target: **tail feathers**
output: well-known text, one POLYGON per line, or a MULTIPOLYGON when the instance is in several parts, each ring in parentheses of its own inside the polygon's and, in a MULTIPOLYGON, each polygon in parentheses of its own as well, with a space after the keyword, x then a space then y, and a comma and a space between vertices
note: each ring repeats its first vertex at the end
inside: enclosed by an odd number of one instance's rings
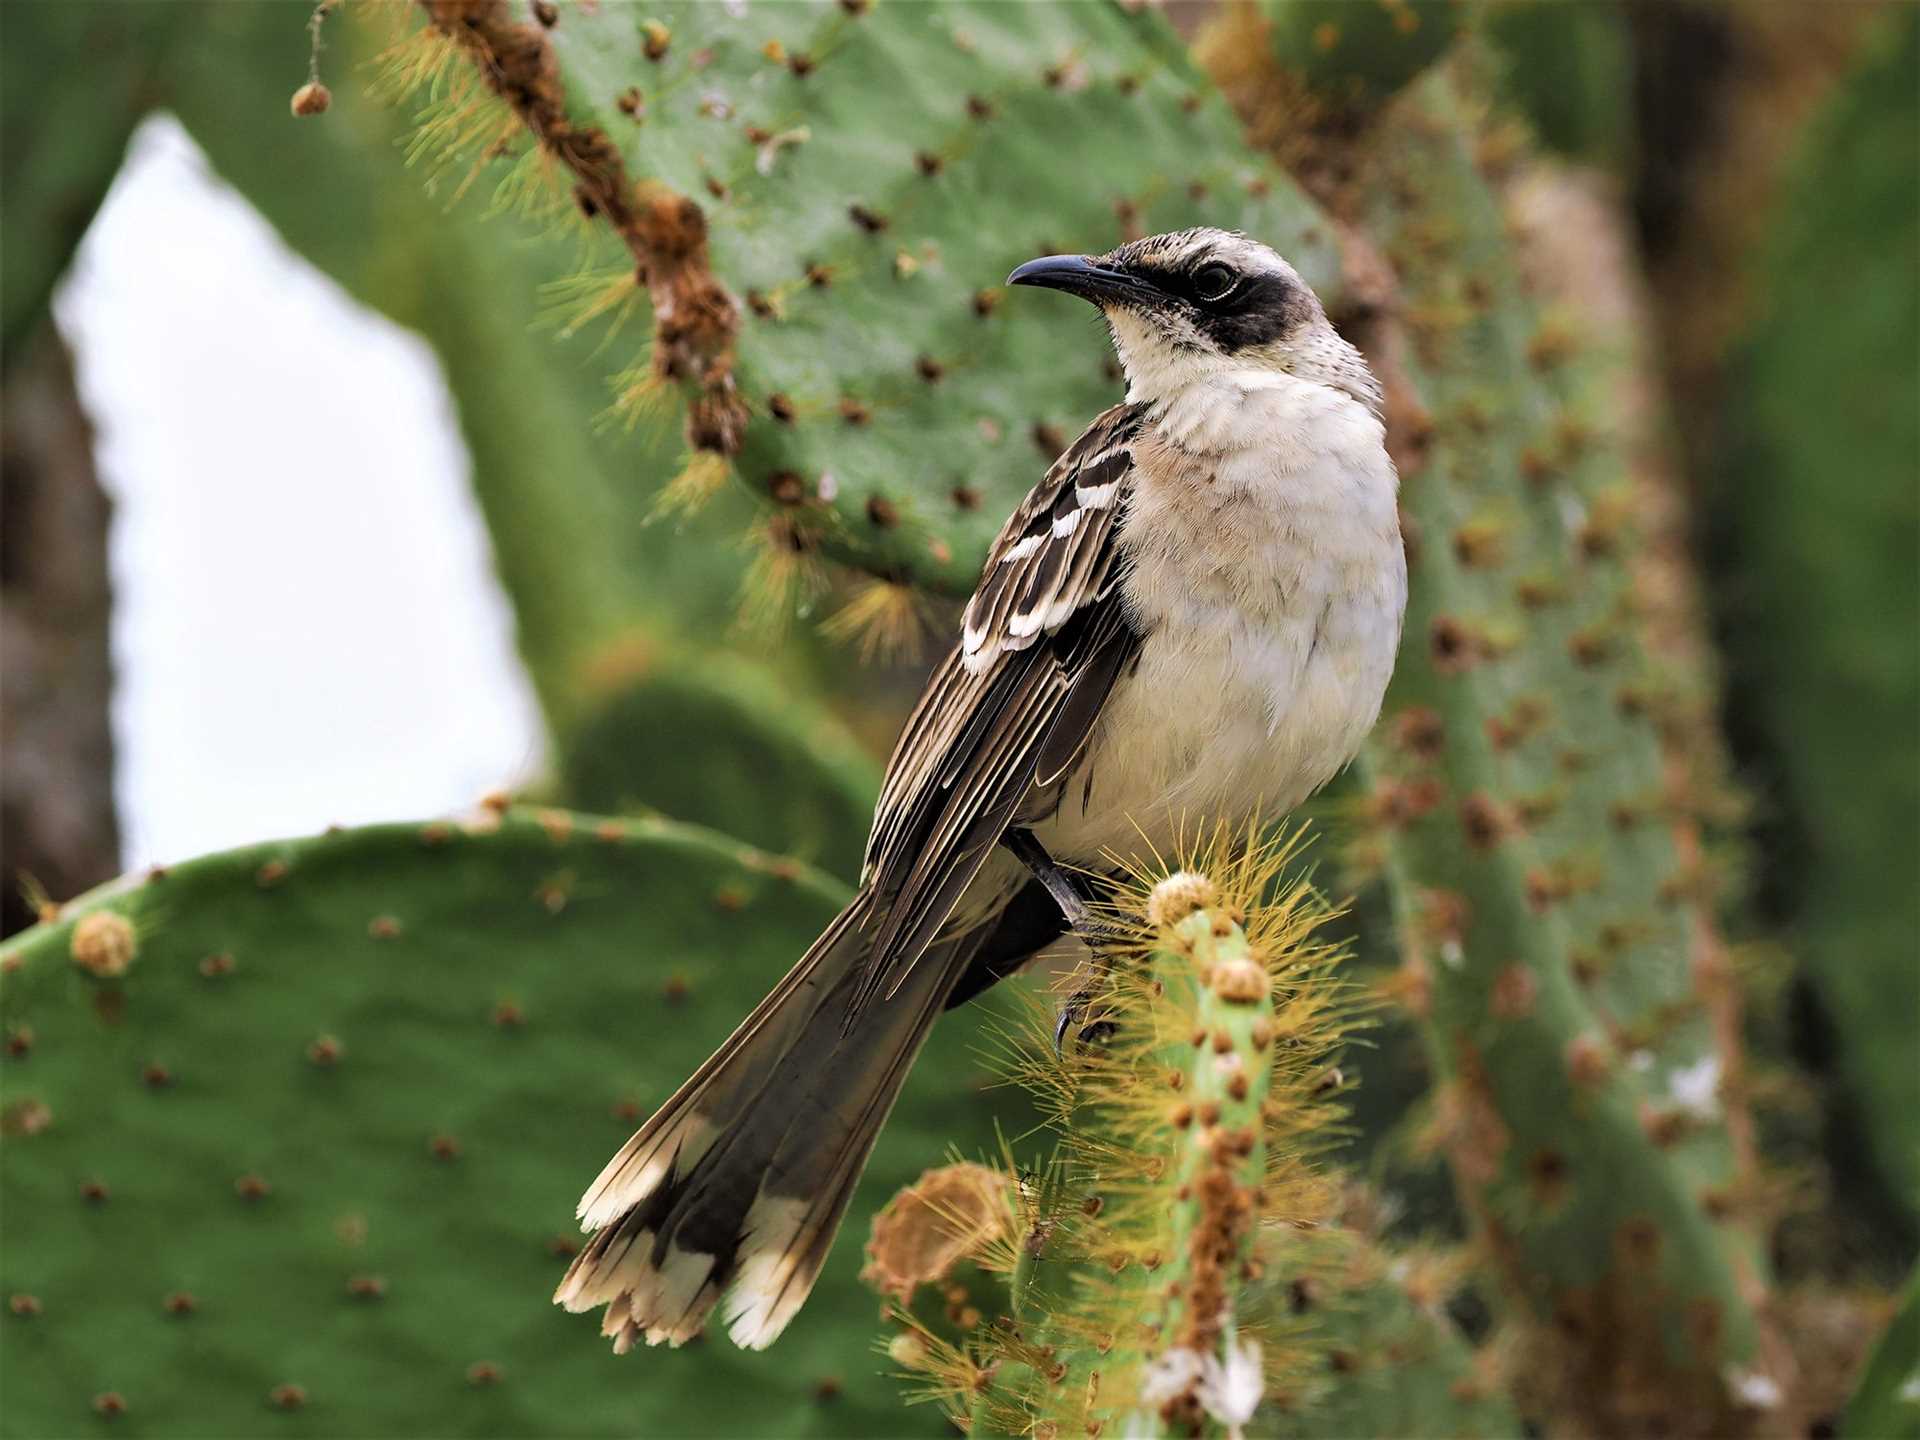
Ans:
POLYGON ((820 1271, 872 1145, 956 973, 938 946, 894 996, 869 1008, 849 1032, 842 1023, 865 956, 865 901, 858 898, 746 1022, 629 1142, 589 1189, 579 1208, 585 1228, 598 1231, 572 1264, 553 1298, 571 1311, 607 1306, 602 1328, 622 1353, 638 1339, 677 1346, 699 1334, 720 1302, 734 1342, 761 1349, 776 1339, 807 1297, 820 1271))

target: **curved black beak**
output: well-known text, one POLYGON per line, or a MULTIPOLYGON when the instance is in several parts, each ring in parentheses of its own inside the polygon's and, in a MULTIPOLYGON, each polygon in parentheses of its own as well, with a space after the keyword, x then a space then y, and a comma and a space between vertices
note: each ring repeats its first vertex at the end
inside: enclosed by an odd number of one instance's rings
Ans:
POLYGON ((1026 262, 1012 271, 1007 280, 1008 285, 1031 285, 1062 290, 1097 303, 1140 298, 1150 287, 1126 272, 1101 266, 1085 255, 1060 254, 1041 257, 1026 262))

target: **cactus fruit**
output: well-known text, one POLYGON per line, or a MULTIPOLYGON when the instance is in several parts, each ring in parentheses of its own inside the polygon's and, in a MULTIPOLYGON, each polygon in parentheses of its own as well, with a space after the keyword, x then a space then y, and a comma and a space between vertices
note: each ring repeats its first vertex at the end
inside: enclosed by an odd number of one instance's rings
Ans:
POLYGON ((1598 430, 1588 397, 1600 371, 1565 321, 1539 312, 1524 295, 1499 198, 1482 173, 1512 158, 1506 140, 1477 130, 1463 75, 1452 66, 1418 81, 1375 127, 1357 212, 1397 274, 1396 319, 1372 338, 1375 367, 1387 384, 1390 439, 1400 457, 1412 576, 1406 647, 1364 766, 1373 790, 1363 856, 1385 865, 1408 967, 1398 991, 1421 1018, 1438 1081, 1439 1126, 1461 1195, 1543 1354, 1535 1404, 1639 1427, 1654 1420, 1722 1434, 1742 1423, 1735 1377, 1763 1366, 1755 1307, 1767 1282, 1744 1223, 1754 1198, 1745 1138, 1731 975, 1700 914, 1704 876, 1685 854, 1689 795, 1667 784, 1662 732, 1683 729, 1694 713, 1651 673, 1640 646, 1624 563, 1632 508, 1620 454, 1598 430))
POLYGON ((1117 378, 1052 311, 1002 303, 1001 282, 1015 264, 1050 249, 1102 250, 1128 235, 1203 223, 1242 228, 1280 247, 1322 293, 1335 282, 1331 235, 1287 179, 1241 143, 1230 114, 1191 67, 1161 17, 1104 5, 661 4, 558 8, 551 27, 524 23, 501 0, 433 0, 426 37, 476 60, 598 218, 624 241, 655 312, 649 394, 673 384, 686 392, 694 479, 734 471, 773 510, 782 538, 897 583, 965 594, 1002 519, 1079 425, 1117 397, 1117 378))
MULTIPOLYGON (((879 1362, 857 1364, 873 1316, 849 1246, 822 1276, 808 1319, 773 1357, 705 1348, 635 1383, 545 1300, 578 1238, 571 1205, 607 1149, 688 1072, 837 908, 841 888, 807 868, 681 824, 509 809, 468 822, 378 826, 210 856, 98 891, 0 948, 0 1185, 10 1241, 0 1256, 6 1434, 79 1434, 102 1410, 151 1435, 598 1433, 902 1434, 896 1395, 879 1362)), ((934 1036, 941 1085, 909 1087, 876 1157, 868 1204, 903 1182, 939 1145, 988 1141, 963 1019, 934 1036)))

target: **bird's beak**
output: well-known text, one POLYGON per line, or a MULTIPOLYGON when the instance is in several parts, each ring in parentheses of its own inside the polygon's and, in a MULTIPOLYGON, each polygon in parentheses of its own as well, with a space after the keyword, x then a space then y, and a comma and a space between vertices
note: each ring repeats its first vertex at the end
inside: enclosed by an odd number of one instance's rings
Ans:
POLYGON ((1036 258, 1017 267, 1008 277, 1008 285, 1031 285, 1057 289, 1080 296, 1097 304, 1125 301, 1140 301, 1152 288, 1126 272, 1102 266, 1088 256, 1063 254, 1036 258))

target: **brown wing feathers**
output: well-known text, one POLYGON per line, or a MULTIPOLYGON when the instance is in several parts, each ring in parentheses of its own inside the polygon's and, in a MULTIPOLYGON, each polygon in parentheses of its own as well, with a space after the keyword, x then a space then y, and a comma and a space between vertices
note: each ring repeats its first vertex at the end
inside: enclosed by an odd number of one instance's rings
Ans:
POLYGON ((1139 643, 1120 606, 1115 536, 1131 469, 1131 446, 1145 418, 1141 407, 1118 406, 1102 415, 1058 461, 1010 519, 991 548, 983 578, 966 610, 961 643, 938 667, 896 746, 870 838, 863 877, 881 918, 855 1008, 879 993, 890 992, 929 944, 1034 785, 1040 769, 1051 784, 1079 752, 1110 687, 1139 643))

